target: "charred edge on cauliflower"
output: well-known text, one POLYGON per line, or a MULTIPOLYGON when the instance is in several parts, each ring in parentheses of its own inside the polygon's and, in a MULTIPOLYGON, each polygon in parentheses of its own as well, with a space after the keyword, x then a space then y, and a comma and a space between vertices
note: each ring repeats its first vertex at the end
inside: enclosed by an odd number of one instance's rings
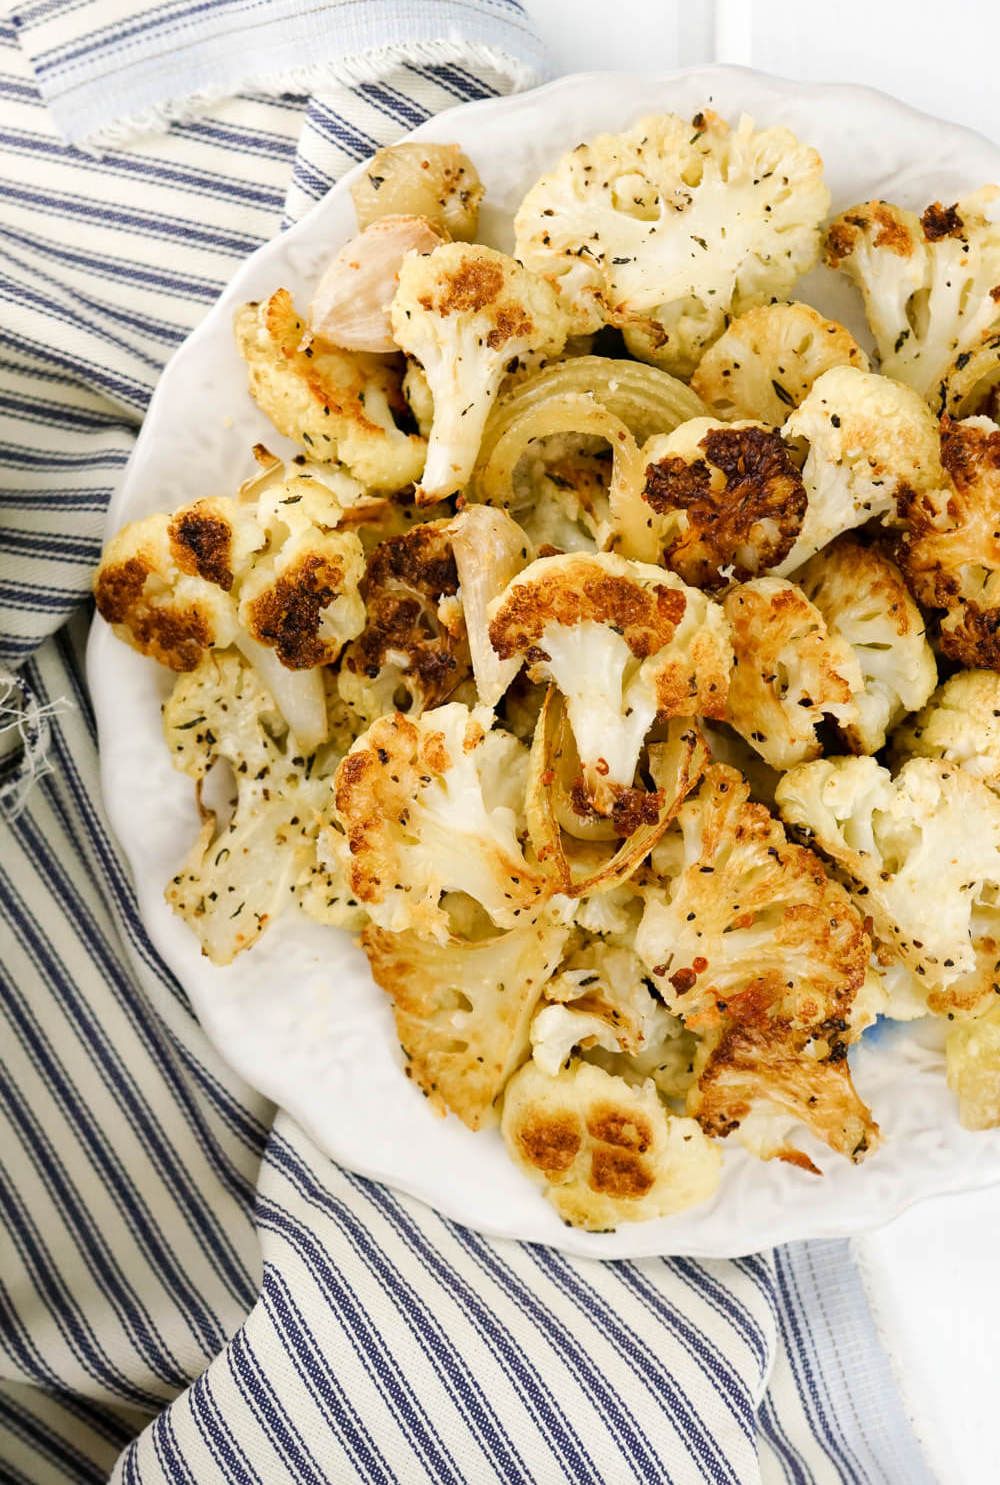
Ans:
POLYGON ((213 644, 214 632, 209 616, 194 601, 183 608, 159 606, 144 599, 147 580, 155 574, 152 564, 141 555, 135 555, 122 562, 101 567, 95 582, 95 600, 98 611, 109 624, 127 624, 137 648, 175 671, 186 672, 195 670, 205 651, 213 644))
POLYGON ((512 585, 502 609, 490 624, 490 640, 502 660, 525 652, 529 661, 548 659, 537 643, 547 625, 553 623, 570 627, 587 620, 607 623, 617 629, 633 654, 640 659, 648 658, 669 643, 686 610, 685 594, 662 585, 649 590, 628 579, 580 563, 578 576, 572 586, 566 583, 512 585))
MULTIPOLYGON (((881 200, 869 204, 870 219, 877 227, 873 246, 888 250, 901 257, 912 257, 913 245, 911 237, 893 207, 881 200)), ((869 219, 861 215, 845 214, 830 227, 826 240, 826 259, 829 266, 837 268, 843 259, 850 256, 857 243, 859 234, 869 227, 869 219)))
POLYGON ((197 504, 183 510, 170 522, 169 535, 172 549, 179 568, 186 573, 216 584, 226 592, 231 592, 234 580, 232 565, 232 527, 225 519, 201 510, 197 504))
POLYGON ((642 826, 656 824, 664 801, 663 790, 651 791, 609 783, 605 786, 612 799, 610 806, 604 811, 597 810, 589 795, 583 777, 578 777, 570 787, 570 799, 573 810, 582 819, 595 819, 609 818, 621 839, 629 838, 642 826))
POLYGON ((248 604, 248 628, 255 639, 275 650, 283 665, 290 669, 306 669, 323 664, 328 657, 328 647, 320 633, 322 613, 342 594, 345 572, 340 562, 312 553, 281 574, 272 585, 248 604))
POLYGON ((343 666, 348 672, 375 681, 392 653, 405 656, 405 672, 415 678, 422 706, 432 706, 445 699, 468 674, 469 668, 461 652, 465 647, 437 622, 436 608, 442 598, 455 596, 460 583, 450 541, 437 525, 427 523, 379 544, 371 553, 360 591, 366 605, 367 621, 364 631, 345 653, 343 666))
POLYGON ((957 203, 945 208, 939 201, 928 206, 921 217, 921 223, 926 241, 933 242, 948 236, 961 236, 964 223, 957 209, 957 203))
POLYGON ((777 431, 753 428, 711 430, 700 443, 710 463, 722 472, 725 482, 722 490, 712 491, 709 465, 702 459, 688 465, 679 455, 648 465, 643 497, 660 515, 679 508, 688 513, 688 528, 664 550, 666 564, 696 586, 714 586, 724 581, 721 569, 730 569, 740 581, 780 562, 788 555, 802 524, 808 501, 803 481, 777 431), (748 545, 754 549, 756 561, 752 567, 739 557, 748 545))

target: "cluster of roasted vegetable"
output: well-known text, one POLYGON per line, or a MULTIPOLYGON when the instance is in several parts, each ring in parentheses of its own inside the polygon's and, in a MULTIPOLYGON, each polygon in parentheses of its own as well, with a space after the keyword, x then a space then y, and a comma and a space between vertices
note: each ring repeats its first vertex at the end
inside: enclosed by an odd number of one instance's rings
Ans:
POLYGON ((948 1017, 948 1074, 968 1126, 1000 1124, 1000 260, 996 187, 920 216, 876 200, 829 222, 821 159, 785 129, 728 125, 707 110, 692 121, 658 116, 576 148, 530 189, 516 215, 514 257, 474 243, 482 184, 458 148, 407 144, 377 155, 355 189, 361 232, 332 259, 306 314, 285 288, 237 313, 236 334, 256 403, 298 452, 283 462, 258 445, 258 472, 238 490, 127 526, 108 543, 96 580, 97 607, 124 640, 180 673, 163 713, 167 746, 199 791, 220 762, 233 780, 228 810, 203 809, 203 830, 166 890, 214 962, 227 963, 289 909, 359 934, 376 980, 392 997, 406 1071, 434 1105, 475 1129, 499 1120, 510 1154, 569 1222, 596 1229, 679 1211, 715 1190, 724 1138, 814 1171, 819 1142, 857 1162, 878 1145, 878 1124, 852 1084, 847 1050, 877 1015, 948 1017), (861 288, 879 370, 847 329, 786 296, 822 255, 861 288))

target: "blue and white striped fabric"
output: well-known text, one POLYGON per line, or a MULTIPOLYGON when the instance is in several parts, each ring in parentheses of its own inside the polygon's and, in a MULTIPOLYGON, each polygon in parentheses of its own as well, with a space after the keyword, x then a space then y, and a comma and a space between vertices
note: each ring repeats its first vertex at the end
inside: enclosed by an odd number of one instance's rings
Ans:
MULTIPOLYGON (((3 418, 0 553, 0 719, 0 811, 0 1010, 3 1018, 0 1105, 0 1482, 262 1482, 679 1482, 918 1485, 927 1479, 844 1244, 813 1244, 733 1262, 651 1261, 599 1265, 466 1232, 414 1202, 339 1169, 222 1064, 147 938, 99 801, 94 727, 80 665, 88 617, 84 601, 107 506, 161 367, 246 253, 305 209, 345 167, 446 105, 508 87, 530 66, 531 51, 508 51, 526 23, 513 3, 439 7, 477 43, 439 63, 393 61, 379 76, 307 96, 256 90, 213 105, 138 144, 97 156, 64 143, 45 100, 55 21, 91 26, 117 8, 71 0, 34 0, 0 34, 0 200, 0 414, 3 418)), ((265 1, 208 7, 214 20, 272 11, 265 1)))

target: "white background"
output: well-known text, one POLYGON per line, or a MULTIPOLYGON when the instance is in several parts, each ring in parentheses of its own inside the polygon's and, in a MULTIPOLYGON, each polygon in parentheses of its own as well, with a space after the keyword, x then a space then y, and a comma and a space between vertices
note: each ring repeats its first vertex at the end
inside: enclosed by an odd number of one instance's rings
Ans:
MULTIPOLYGON (((887 91, 932 114, 968 125, 1000 143, 1000 0, 838 0, 821 4, 804 0, 530 0, 522 0, 549 48, 554 74, 603 68, 657 71, 721 61, 744 65, 795 79, 866 84, 887 91)), ((1000 1478, 996 1418, 1000 1357, 1000 1192, 928 1201, 854 1246, 880 1331, 892 1357, 914 1425, 942 1485, 989 1485, 1000 1478)))

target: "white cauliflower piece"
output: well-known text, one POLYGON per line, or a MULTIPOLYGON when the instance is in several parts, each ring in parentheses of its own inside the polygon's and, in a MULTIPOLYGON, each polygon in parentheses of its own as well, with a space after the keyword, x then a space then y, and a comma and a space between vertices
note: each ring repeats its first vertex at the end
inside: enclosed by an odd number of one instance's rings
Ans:
POLYGON ((740 582, 779 566, 798 538, 807 509, 807 494, 801 476, 779 432, 760 423, 744 421, 727 424, 700 417, 684 423, 669 434, 651 437, 641 453, 645 474, 641 492, 643 519, 628 523, 643 531, 643 544, 651 539, 657 558, 693 586, 716 589, 735 578, 740 582))
POLYGON ((850 365, 868 371, 868 357, 843 325, 827 319, 806 303, 794 302, 759 305, 734 320, 704 355, 691 379, 691 386, 714 416, 727 420, 756 419, 776 427, 782 426, 791 409, 800 405, 820 375, 836 365, 850 365))
MULTIPOLYGON (((878 1129, 851 1083, 845 1052, 855 1033, 853 1006, 866 978, 870 946, 861 918, 844 889, 827 876, 819 859, 810 851, 788 842, 782 829, 763 806, 749 803, 747 783, 734 770, 718 765, 709 770, 700 791, 678 813, 682 850, 672 881, 646 886, 646 907, 634 946, 669 1008, 704 1037, 686 1107, 709 1133, 724 1137, 761 1109, 803 1122, 837 1151, 859 1161, 874 1144, 878 1129)), ((774 1148, 767 1153, 803 1161, 799 1151, 774 1148)))
POLYGON ((799 587, 824 618, 831 634, 849 645, 860 667, 864 688, 854 694, 857 718, 842 720, 842 731, 852 752, 874 753, 884 745, 888 730, 906 713, 921 708, 937 684, 937 669, 921 615, 907 589, 898 568, 875 547, 865 547, 851 537, 841 537, 812 558, 795 576, 799 587))
POLYGON ((1000 792, 1000 673, 988 670, 970 670, 957 672, 938 688, 919 712, 900 723, 890 738, 890 758, 894 767, 900 767, 909 757, 920 756, 933 758, 958 766, 1000 792))
POLYGON ((541 1187, 565 1223, 594 1231, 610 1230, 623 1221, 640 1221, 672 1214, 709 1199, 718 1185, 722 1156, 693 1120, 669 1115, 650 1081, 637 1088, 596 1066, 580 1061, 551 1078, 531 1060, 510 1079, 503 1102, 502 1133, 512 1159, 525 1175, 541 1187))
POLYGON ((952 765, 926 758, 910 759, 895 778, 871 757, 820 759, 789 771, 778 786, 776 799, 784 819, 810 837, 846 877, 860 909, 872 920, 875 936, 925 984, 930 1009, 944 1010, 976 998, 992 986, 997 932, 996 899, 1000 884, 1000 802, 982 782, 952 765))
POLYGON ((946 475, 935 489, 909 491, 899 502, 906 528, 898 544, 898 559, 913 593, 925 608, 936 611, 939 648, 962 665, 1000 669, 1000 427, 984 416, 956 422, 946 417, 941 423, 940 452, 946 475))
POLYGON ((531 350, 554 355, 564 344, 569 329, 552 288, 508 256, 483 246, 449 243, 424 256, 412 253, 404 259, 391 309, 392 330, 398 345, 421 363, 433 398, 434 415, 418 500, 428 503, 461 490, 473 471, 486 420, 511 360, 531 350))
POLYGON ((802 476, 808 499, 805 516, 795 544, 775 570, 781 576, 791 575, 812 555, 842 533, 876 519, 893 525, 903 498, 940 489, 943 483, 937 421, 916 393, 901 384, 851 366, 837 366, 820 376, 800 406, 787 419, 781 433, 786 442, 803 439, 807 450, 802 476))
POLYGON ((429 942, 413 932, 394 933, 370 924, 361 936, 374 979, 392 998, 398 1036, 406 1059, 406 1071, 438 1112, 453 1111, 469 1128, 477 1129, 495 1121, 495 1103, 509 1078, 528 1053, 530 1023, 543 988, 558 965, 570 929, 544 917, 529 926, 478 941, 429 942))
POLYGON ((194 670, 179 678, 164 708, 164 733, 174 764, 196 781, 204 821, 199 836, 166 889, 166 899, 195 932, 208 959, 224 965, 253 943, 294 900, 310 879, 321 809, 328 798, 334 755, 303 758, 289 743, 286 724, 251 668, 234 652, 209 652, 194 670), (225 822, 203 804, 202 791, 209 772, 220 759, 228 765, 236 788, 231 816, 225 822))
POLYGON ((515 928, 538 913, 552 892, 551 879, 525 859, 521 843, 528 752, 511 734, 493 728, 492 710, 453 702, 411 719, 398 713, 379 719, 359 738, 338 768, 335 785, 335 819, 344 835, 333 838, 353 894, 377 925, 396 932, 408 929, 443 943, 449 936, 449 919, 439 902, 443 892, 460 891, 477 900, 498 928, 515 928))
POLYGON ((515 217, 516 253, 531 271, 549 278, 559 290, 578 332, 594 330, 604 321, 625 328, 631 352, 682 376, 692 372, 704 348, 720 335, 730 317, 774 297, 782 297, 819 256, 820 226, 830 203, 819 156, 782 127, 755 132, 752 121, 744 116, 735 129, 707 110, 689 122, 671 114, 647 117, 622 134, 600 136, 570 152, 527 193, 515 217))
POLYGON ((577 1047, 588 1051, 596 1046, 612 1053, 639 1054, 664 1037, 663 1019, 673 1020, 648 989, 642 964, 630 949, 593 940, 571 952, 558 974, 545 985, 544 1002, 533 1020, 530 1033, 534 1062, 550 1076, 555 1077, 577 1047))
POLYGON ((525 656, 531 680, 548 680, 562 692, 580 760, 585 788, 596 809, 607 814, 632 786, 644 741, 656 717, 724 715, 732 653, 725 619, 719 607, 668 571, 608 554, 576 554, 537 560, 515 577, 491 609, 490 639, 500 659, 525 656))
POLYGON ((728 701, 728 722, 761 756, 772 769, 783 770, 820 755, 822 748, 817 730, 827 714, 848 728, 859 721, 858 701, 865 691, 860 665, 848 641, 829 627, 822 613, 799 588, 782 578, 764 577, 731 589, 722 604, 732 635, 734 658, 728 701))
POLYGON ((970 357, 1000 324, 1000 188, 987 186, 949 207, 934 202, 921 216, 883 201, 870 201, 844 211, 828 228, 826 242, 827 262, 848 274, 861 290, 868 321, 876 341, 883 373, 913 387, 940 411, 946 410, 946 381, 953 366, 970 357))
POLYGON ((341 462, 370 490, 400 491, 420 477, 427 447, 424 437, 399 429, 394 417, 407 411, 401 388, 401 373, 392 358, 343 350, 314 335, 297 312, 288 290, 278 289, 267 302, 245 304, 236 314, 234 325, 237 347, 247 365, 250 394, 280 433, 307 449, 311 457, 323 463, 341 462))

